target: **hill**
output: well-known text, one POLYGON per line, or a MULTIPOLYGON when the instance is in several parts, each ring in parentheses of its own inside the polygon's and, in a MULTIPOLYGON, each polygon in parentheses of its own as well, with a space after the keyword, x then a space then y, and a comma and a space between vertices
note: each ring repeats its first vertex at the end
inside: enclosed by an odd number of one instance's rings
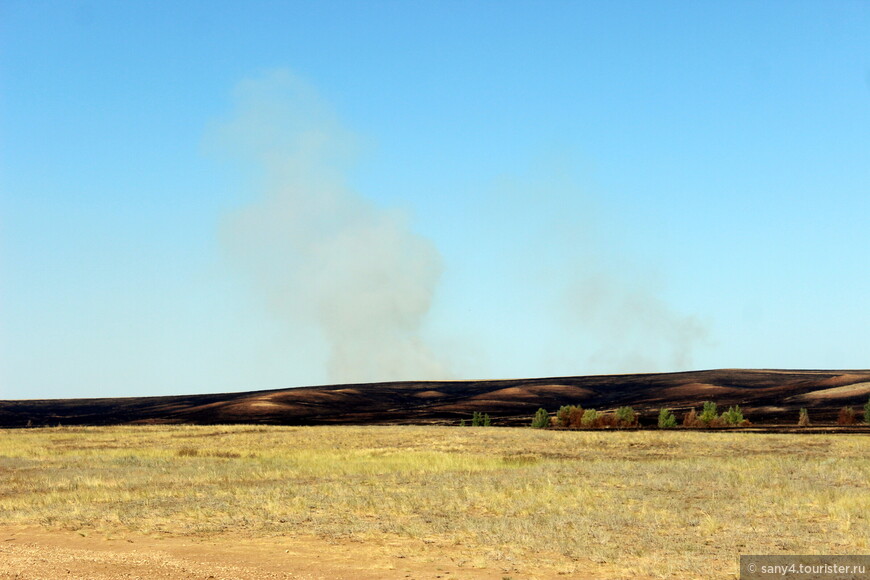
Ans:
POLYGON ((709 400, 722 407, 739 404, 754 424, 794 423, 799 408, 807 407, 814 421, 833 421, 839 409, 847 405, 862 406, 870 394, 870 370, 841 371, 771 370, 735 370, 727 369, 673 373, 616 375, 474 381, 396 382, 321 386, 236 393, 152 397, 0 401, 0 426, 11 427, 50 425, 97 425, 145 423, 190 423, 199 424, 244 423, 288 424, 454 423, 478 410, 498 419, 500 424, 525 424, 540 406, 552 411, 565 404, 581 404, 584 408, 611 409, 621 406, 632 406, 651 422, 658 409, 665 406, 679 413, 709 400))

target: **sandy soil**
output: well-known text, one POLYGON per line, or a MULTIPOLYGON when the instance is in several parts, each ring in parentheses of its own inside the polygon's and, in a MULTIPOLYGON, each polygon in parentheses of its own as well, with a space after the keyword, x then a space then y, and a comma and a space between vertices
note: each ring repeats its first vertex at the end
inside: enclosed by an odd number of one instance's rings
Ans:
POLYGON ((558 574, 529 576, 528 572, 509 565, 498 567, 476 567, 475 563, 452 557, 442 548, 427 546, 423 541, 401 540, 389 542, 330 541, 310 536, 267 538, 227 538, 154 537, 127 533, 120 537, 91 532, 85 535, 77 532, 45 530, 37 527, 0 526, 0 579, 45 580, 68 579, 174 579, 285 579, 300 580, 353 579, 365 580, 390 579, 501 580, 505 578, 564 577, 558 574))

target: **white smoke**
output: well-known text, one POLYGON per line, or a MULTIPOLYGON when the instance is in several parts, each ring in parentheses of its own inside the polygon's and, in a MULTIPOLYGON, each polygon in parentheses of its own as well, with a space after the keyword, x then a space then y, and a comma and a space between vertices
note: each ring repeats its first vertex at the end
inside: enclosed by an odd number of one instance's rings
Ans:
POLYGON ((232 260, 249 274, 268 303, 270 311, 293 327, 306 326, 320 333, 328 346, 328 374, 331 381, 344 382, 447 378, 448 371, 423 340, 422 329, 442 270, 441 257, 430 242, 413 232, 403 211, 381 209, 351 189, 346 180, 358 147, 358 140, 342 127, 311 88, 288 72, 277 72, 238 85, 234 115, 216 129, 214 138, 221 147, 257 170, 260 190, 255 200, 227 217, 222 236, 232 260))
POLYGON ((694 351, 698 346, 706 344, 709 334, 707 326, 695 316, 678 313, 650 286, 623 276, 595 271, 588 271, 577 276, 565 292, 563 312, 569 325, 581 336, 591 337, 595 346, 585 355, 587 367, 598 372, 644 372, 686 370, 691 367, 694 351))
POLYGON ((536 300, 545 305, 539 316, 556 318, 557 324, 548 336, 545 328, 534 340, 546 348, 545 358, 551 366, 563 369, 559 374, 622 373, 689 370, 698 351, 711 344, 709 324, 691 312, 683 312, 667 298, 669 276, 651 257, 639 262, 639 252, 631 246, 627 217, 618 209, 609 205, 608 197, 582 169, 584 164, 569 152, 562 156, 556 155, 529 170, 526 176, 507 181, 494 192, 493 203, 510 204, 504 214, 523 216, 500 228, 505 232, 531 231, 507 251, 514 256, 517 284, 529 285, 533 290, 527 294, 530 309, 536 300))

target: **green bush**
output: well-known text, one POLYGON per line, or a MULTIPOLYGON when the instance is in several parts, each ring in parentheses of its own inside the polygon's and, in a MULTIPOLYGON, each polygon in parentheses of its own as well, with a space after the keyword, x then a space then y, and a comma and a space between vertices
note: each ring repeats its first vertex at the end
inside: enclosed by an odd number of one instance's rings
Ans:
POLYGON ((675 416, 669 409, 663 408, 659 411, 658 422, 658 428, 673 428, 677 426, 677 421, 675 416))
POLYGON ((535 428, 543 429, 548 427, 550 422, 549 415, 547 411, 543 408, 539 408, 539 409, 535 414, 531 426, 535 428))
POLYGON ((722 413, 721 418, 722 422, 726 424, 731 426, 735 426, 739 425, 744 421, 744 417, 738 405, 737 406, 729 407, 728 411, 722 413))
POLYGON ((491 420, 488 414, 483 413, 475 411, 472 416, 471 425, 473 427, 487 427, 491 425, 491 420))
POLYGON ((717 412, 717 407, 716 403, 708 401, 704 403, 702 412, 698 418, 701 423, 705 426, 709 426, 715 422, 718 417, 717 412))
POLYGON ((637 416, 632 407, 625 406, 623 407, 619 407, 616 411, 616 420, 618 426, 628 427, 636 425, 637 416))
POLYGON ((596 426, 596 420, 599 414, 596 410, 592 409, 588 409, 584 411, 581 421, 581 426, 585 428, 590 428, 596 426))
POLYGON ((703 407, 701 412, 698 418, 702 423, 706 424, 710 424, 718 418, 718 413, 717 404, 713 402, 708 401, 703 403, 703 407))

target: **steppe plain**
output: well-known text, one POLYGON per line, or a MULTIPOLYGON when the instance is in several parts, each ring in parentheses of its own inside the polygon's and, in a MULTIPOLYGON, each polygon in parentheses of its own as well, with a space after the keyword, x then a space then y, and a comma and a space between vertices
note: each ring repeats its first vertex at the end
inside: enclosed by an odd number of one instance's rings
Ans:
POLYGON ((683 430, 565 431, 513 427, 465 428, 438 426, 125 425, 0 430, 0 578, 362 578, 524 579, 529 578, 736 578, 739 554, 867 554, 870 534, 870 448, 865 434, 805 434, 683 430))

